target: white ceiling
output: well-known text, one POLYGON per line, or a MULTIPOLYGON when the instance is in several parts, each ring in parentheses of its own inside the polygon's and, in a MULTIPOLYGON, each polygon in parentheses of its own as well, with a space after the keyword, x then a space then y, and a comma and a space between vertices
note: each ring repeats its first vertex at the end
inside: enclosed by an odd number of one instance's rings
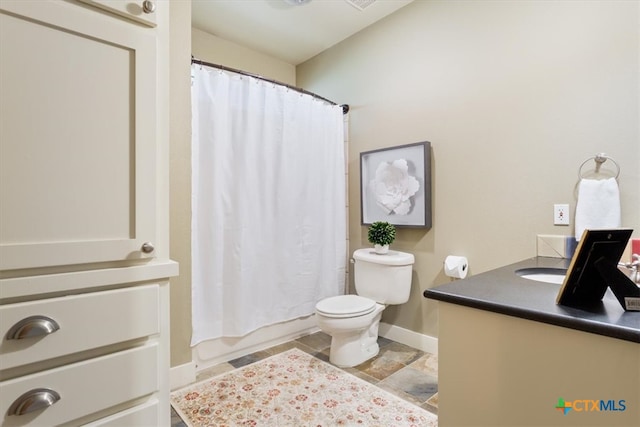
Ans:
POLYGON ((298 0, 192 0, 192 26, 214 35, 294 65, 300 64, 408 4, 414 0, 352 0, 355 4, 365 4, 363 11, 344 0, 313 0, 303 5, 293 5, 298 0))

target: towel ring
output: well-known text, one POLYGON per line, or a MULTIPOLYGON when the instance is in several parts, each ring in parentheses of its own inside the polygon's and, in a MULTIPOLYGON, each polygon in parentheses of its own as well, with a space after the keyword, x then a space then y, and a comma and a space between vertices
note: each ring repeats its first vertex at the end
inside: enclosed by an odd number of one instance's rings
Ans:
POLYGON ((616 169, 615 179, 617 179, 620 173, 620 168, 616 161, 612 158, 608 156, 604 153, 599 153, 594 156, 587 159, 580 165, 578 172, 579 178, 582 179, 585 177, 582 171, 583 168, 589 161, 594 160, 596 164, 595 173, 598 173, 602 164, 608 160, 611 160, 616 169))

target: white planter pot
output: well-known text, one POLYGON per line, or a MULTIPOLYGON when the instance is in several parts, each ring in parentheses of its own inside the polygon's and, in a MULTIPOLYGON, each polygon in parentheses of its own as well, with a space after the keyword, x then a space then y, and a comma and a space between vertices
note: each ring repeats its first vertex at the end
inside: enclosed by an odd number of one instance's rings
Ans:
POLYGON ((389 249, 389 245, 383 245, 375 244, 374 247, 375 252, 378 254, 387 254, 389 249))

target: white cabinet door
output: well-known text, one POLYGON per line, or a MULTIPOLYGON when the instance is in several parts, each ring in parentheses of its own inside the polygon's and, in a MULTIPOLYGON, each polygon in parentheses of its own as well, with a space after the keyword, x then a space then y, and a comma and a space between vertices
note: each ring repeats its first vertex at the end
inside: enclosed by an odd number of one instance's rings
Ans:
POLYGON ((115 261, 137 261, 153 258, 153 250, 143 244, 154 241, 155 223, 156 40, 154 29, 122 20, 93 8, 62 1, 18 1, 2 0, 0 8, 0 270, 7 270, 115 261))
POLYGON ((152 27, 157 26, 156 19, 155 9, 157 6, 158 0, 138 0, 134 1, 126 0, 79 0, 85 3, 98 7, 127 19, 152 27))

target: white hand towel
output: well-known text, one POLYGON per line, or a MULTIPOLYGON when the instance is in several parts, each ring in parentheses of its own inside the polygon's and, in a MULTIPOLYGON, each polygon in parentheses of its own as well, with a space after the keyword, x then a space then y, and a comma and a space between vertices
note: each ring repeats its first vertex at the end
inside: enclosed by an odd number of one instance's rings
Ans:
POLYGON ((602 179, 604 180, 582 179, 579 184, 578 199, 575 215, 575 236, 577 241, 579 241, 585 229, 596 229, 617 228, 621 226, 620 199, 618 184, 615 178, 602 179))

